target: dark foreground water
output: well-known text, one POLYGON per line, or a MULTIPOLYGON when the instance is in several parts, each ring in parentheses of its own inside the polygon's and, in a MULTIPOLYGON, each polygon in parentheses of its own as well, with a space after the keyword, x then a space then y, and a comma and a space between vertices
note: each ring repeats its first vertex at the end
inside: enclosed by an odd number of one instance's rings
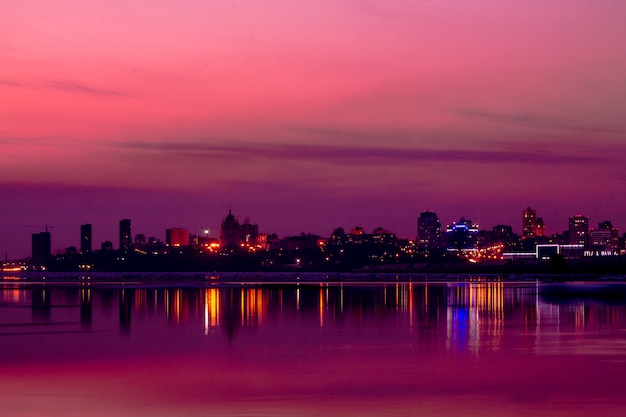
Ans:
POLYGON ((247 283, 179 282, 173 285, 132 283, 28 283, 21 281, 0 280, 0 415, 9 416, 505 416, 626 416, 626 309, 621 284, 550 284, 480 280, 422 283, 247 283))

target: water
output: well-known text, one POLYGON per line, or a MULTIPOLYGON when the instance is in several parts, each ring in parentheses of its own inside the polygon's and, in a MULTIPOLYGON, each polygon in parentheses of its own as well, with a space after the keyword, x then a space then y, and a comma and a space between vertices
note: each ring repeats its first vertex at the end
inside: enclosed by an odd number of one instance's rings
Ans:
POLYGON ((55 282, 2 281, 0 287, 0 399, 4 416, 395 416, 490 416, 515 415, 556 416, 626 416, 625 382, 626 378, 626 309, 621 284, 573 284, 564 286, 530 281, 510 282, 497 279, 456 280, 448 282, 347 282, 251 283, 177 279, 89 282, 69 279, 55 282))

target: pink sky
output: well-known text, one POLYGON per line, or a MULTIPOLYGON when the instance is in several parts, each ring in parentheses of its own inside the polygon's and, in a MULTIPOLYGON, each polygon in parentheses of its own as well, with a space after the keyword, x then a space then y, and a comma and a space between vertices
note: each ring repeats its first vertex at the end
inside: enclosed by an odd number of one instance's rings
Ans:
POLYGON ((0 213, 0 250, 16 257, 29 254, 30 232, 18 224, 54 223, 53 247, 77 246, 79 224, 94 223, 94 241, 115 240, 118 220, 127 217, 133 219, 133 231, 164 238, 164 228, 178 225, 194 230, 219 223, 231 203, 240 220, 247 216, 262 230, 287 235, 305 231, 327 235, 337 226, 387 227, 403 237, 414 237, 416 216, 425 209, 435 209, 445 224, 466 215, 486 227, 505 222, 519 231, 521 210, 530 204, 545 218, 550 234, 566 229, 568 215, 588 214, 592 225, 607 219, 626 230, 626 173, 622 162, 626 153, 626 25, 626 3, 606 0, 538 1, 336 1, 296 2, 284 0, 249 1, 57 1, 5 0, 0 7, 0 191, 5 196, 0 213))

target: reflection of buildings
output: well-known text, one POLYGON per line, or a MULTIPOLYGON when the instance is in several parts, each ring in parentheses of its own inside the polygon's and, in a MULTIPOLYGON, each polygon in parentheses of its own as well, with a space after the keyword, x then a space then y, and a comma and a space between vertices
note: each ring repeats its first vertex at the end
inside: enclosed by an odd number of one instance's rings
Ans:
POLYGON ((491 350, 500 350, 502 341, 502 330, 504 323, 504 284, 500 281, 494 282, 483 282, 455 284, 448 284, 447 337, 448 348, 452 350, 469 350, 476 353, 480 350, 484 338, 489 340, 491 350))
POLYGON ((46 289, 33 289, 32 292, 31 307, 32 305, 32 314, 33 320, 37 321, 40 320, 47 321, 50 319, 51 307, 52 307, 51 300, 51 292, 46 289))

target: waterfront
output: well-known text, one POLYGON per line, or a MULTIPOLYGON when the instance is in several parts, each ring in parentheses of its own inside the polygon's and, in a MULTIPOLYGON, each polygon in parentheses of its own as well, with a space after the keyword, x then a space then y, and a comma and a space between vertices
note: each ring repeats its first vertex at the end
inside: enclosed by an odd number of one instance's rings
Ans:
POLYGON ((228 283, 223 280, 142 280, 140 275, 132 280, 31 282, 4 280, 0 289, 0 395, 6 415, 123 416, 173 416, 410 415, 438 416, 467 415, 616 416, 626 414, 623 386, 626 379, 626 302, 620 297, 609 297, 597 288, 621 288, 622 283, 602 284, 575 283, 564 287, 563 297, 554 297, 554 286, 529 279, 506 281, 495 277, 422 282, 365 282, 357 276, 342 282, 283 282, 282 276, 268 282, 244 282, 246 277, 235 276, 228 283))

